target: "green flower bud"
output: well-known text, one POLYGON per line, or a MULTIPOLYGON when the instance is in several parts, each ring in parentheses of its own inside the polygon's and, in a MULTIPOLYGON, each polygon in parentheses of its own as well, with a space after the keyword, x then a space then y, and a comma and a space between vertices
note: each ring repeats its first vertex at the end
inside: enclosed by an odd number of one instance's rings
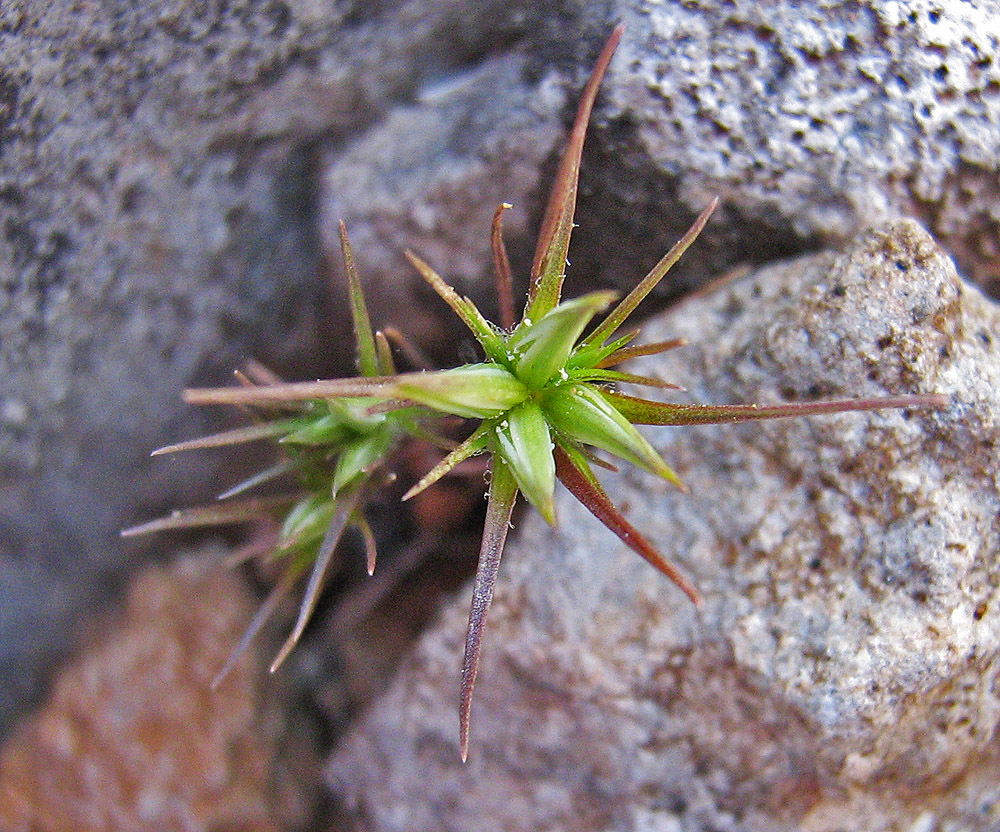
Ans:
POLYGON ((560 304, 533 323, 525 319, 507 341, 507 351, 517 376, 529 389, 537 390, 544 386, 559 370, 563 369, 578 339, 586 326, 595 314, 608 306, 616 298, 616 293, 609 291, 600 291, 560 304))
POLYGON ((386 456, 393 439, 393 433, 389 430, 380 430, 346 443, 338 456, 332 484, 332 494, 335 498, 339 491, 364 471, 386 456))
POLYGON ((525 400, 529 391, 515 376, 497 364, 479 363, 447 370, 406 375, 394 388, 394 394, 439 411, 468 418, 490 418, 501 414, 525 400))
POLYGON ((494 428, 497 451, 508 465, 519 487, 531 504, 535 506, 549 523, 555 523, 554 507, 555 467, 552 441, 547 423, 540 407, 529 398, 502 416, 494 428))
POLYGON ((542 409, 550 424, 558 431, 575 440, 604 450, 654 473, 681 487, 679 479, 648 442, 628 420, 611 405, 599 390, 592 385, 581 383, 560 385, 543 392, 542 409))
POLYGON ((301 499, 287 515, 280 533, 280 549, 295 545, 301 546, 320 540, 324 535, 332 517, 335 506, 334 499, 322 496, 313 496, 301 499))
POLYGON ((281 443, 308 445, 337 445, 344 441, 350 434, 342 416, 337 413, 326 413, 328 414, 312 417, 307 417, 303 425, 280 439, 281 443))

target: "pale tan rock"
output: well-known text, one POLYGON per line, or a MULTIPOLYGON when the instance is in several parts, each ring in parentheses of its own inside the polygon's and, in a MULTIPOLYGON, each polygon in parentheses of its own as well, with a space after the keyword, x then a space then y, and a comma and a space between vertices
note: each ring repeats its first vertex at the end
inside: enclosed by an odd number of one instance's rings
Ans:
POLYGON ((463 767, 457 752, 457 687, 469 594, 463 592, 422 642, 392 688, 330 760, 327 780, 374 830, 805 830, 851 832, 938 830, 993 832, 1000 824, 1000 768, 997 763, 1000 602, 997 530, 1000 471, 997 443, 1000 315, 993 304, 957 279, 951 262, 916 223, 904 220, 860 237, 843 255, 821 254, 761 269, 679 306, 647 327, 649 340, 686 335, 693 345, 646 362, 643 368, 689 387, 688 400, 717 403, 937 391, 953 397, 942 411, 894 411, 648 432, 691 489, 687 496, 633 469, 601 480, 637 526, 695 577, 707 599, 699 610, 563 493, 556 530, 530 514, 508 547, 490 619, 473 711, 471 761, 463 767))
POLYGON ((210 548, 199 557, 184 558, 168 568, 152 567, 138 576, 130 587, 127 610, 96 643, 57 677, 50 697, 37 714, 19 727, 0 752, 0 828, 7 830, 159 832, 238 829, 250 832, 272 832, 302 821, 307 808, 306 784, 294 785, 287 765, 283 766, 281 749, 296 741, 302 751, 307 743, 287 737, 284 715, 262 684, 267 675, 256 652, 249 651, 215 692, 208 688, 252 613, 252 600, 244 583, 221 565, 219 550, 210 548))

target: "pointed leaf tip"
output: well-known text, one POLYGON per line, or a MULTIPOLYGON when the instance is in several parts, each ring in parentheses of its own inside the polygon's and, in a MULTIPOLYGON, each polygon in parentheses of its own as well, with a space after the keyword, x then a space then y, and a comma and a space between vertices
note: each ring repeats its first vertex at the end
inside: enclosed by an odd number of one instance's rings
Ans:
POLYGON ((344 266, 347 278, 349 303, 356 342, 356 359, 358 372, 363 376, 370 377, 378 375, 380 371, 376 344, 360 279, 349 240, 345 223, 341 220, 339 224, 339 230, 344 266))
POLYGON ((611 501, 581 453, 572 447, 558 446, 555 453, 558 478, 577 499, 625 544, 676 584, 697 607, 703 602, 701 594, 691 581, 670 561, 661 554, 624 516, 611 501))
POLYGON ((493 457, 492 478, 477 572, 474 587, 461 676, 459 717, 460 753, 464 764, 468 756, 471 703, 479 666, 486 616, 492 601, 500 562, 518 489, 517 483, 507 465, 499 457, 493 457))
POLYGON ((659 283, 701 233, 719 202, 718 197, 714 197, 683 236, 657 264, 584 340, 584 344, 599 344, 614 335, 641 302, 659 283))
POLYGON ((574 220, 581 158, 587 128, 600 85, 625 28, 620 23, 611 33, 598 58, 583 91, 569 139, 556 174, 539 235, 533 262, 529 292, 529 317, 536 320, 559 303, 574 220))

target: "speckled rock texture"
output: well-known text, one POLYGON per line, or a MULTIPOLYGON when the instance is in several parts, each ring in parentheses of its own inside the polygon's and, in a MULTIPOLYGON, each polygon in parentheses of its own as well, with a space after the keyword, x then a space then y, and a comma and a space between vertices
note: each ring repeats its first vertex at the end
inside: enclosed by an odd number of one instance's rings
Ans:
POLYGON ((303 820, 312 797, 305 782, 296 782, 296 767, 306 769, 310 751, 304 735, 296 736, 276 699, 265 691, 262 657, 254 651, 247 653, 215 693, 208 688, 253 609, 246 585, 221 565, 221 550, 208 547, 177 561, 170 569, 151 568, 136 577, 129 589, 127 609, 81 656, 63 670, 44 706, 12 736, 0 751, 0 827, 6 830, 136 832, 241 830, 267 832, 290 829, 303 820))
MULTIPOLYGON (((617 19, 626 22, 626 34, 606 77, 584 161, 578 235, 572 256, 580 281, 625 286, 637 260, 653 264, 713 195, 722 195, 721 221, 705 235, 702 263, 679 263, 666 288, 674 293, 737 261, 762 262, 799 251, 843 243, 864 227, 901 215, 918 216, 957 260, 964 275, 996 291, 1000 283, 1000 161, 1000 6, 995 2, 771 2, 701 0, 679 4, 621 0, 607 5, 584 4, 587 40, 598 42, 617 19)), ((567 93, 566 75, 582 80, 588 68, 582 48, 571 48, 562 29, 544 29, 545 53, 557 61, 541 65, 530 49, 524 74, 515 55, 453 73, 371 130, 328 166, 322 196, 324 237, 330 246, 337 240, 336 221, 345 216, 368 244, 362 250, 379 273, 407 271, 398 250, 415 245, 459 283, 484 283, 489 271, 487 236, 490 212, 503 199, 516 204, 509 231, 514 252, 526 260, 530 241, 524 238, 539 210, 530 167, 550 150, 553 117, 567 93)))
POLYGON ((647 361, 642 369, 687 386, 689 400, 719 403, 938 391, 953 398, 943 411, 892 411, 711 427, 648 431, 691 490, 686 495, 631 469, 603 476, 604 485, 633 521, 696 579, 706 597, 699 610, 562 492, 557 529, 530 514, 508 548, 489 622, 473 713, 470 762, 462 766, 457 751, 457 694, 469 596, 462 593, 423 640, 392 688, 330 760, 327 780, 372 830, 689 830, 866 832, 928 830, 991 832, 1000 826, 1000 587, 997 416, 1000 411, 1000 312, 978 290, 960 282, 949 259, 915 221, 899 221, 863 235, 841 254, 818 254, 759 269, 683 303, 648 326, 647 339, 687 336, 692 346, 647 361))
POLYGON ((626 205, 635 198, 632 184, 673 179, 682 202, 692 208, 718 193, 729 211, 727 232, 741 234, 742 255, 752 254, 754 236, 764 248, 785 237, 794 249, 810 238, 823 244, 842 242, 865 227, 901 214, 918 217, 957 261, 962 274, 998 292, 1000 269, 1000 4, 993 2, 953 3, 933 0, 800 3, 707 0, 681 4, 636 3, 617 61, 612 65, 603 116, 617 128, 618 148, 634 171, 631 177, 614 171, 615 183, 600 181, 626 205))

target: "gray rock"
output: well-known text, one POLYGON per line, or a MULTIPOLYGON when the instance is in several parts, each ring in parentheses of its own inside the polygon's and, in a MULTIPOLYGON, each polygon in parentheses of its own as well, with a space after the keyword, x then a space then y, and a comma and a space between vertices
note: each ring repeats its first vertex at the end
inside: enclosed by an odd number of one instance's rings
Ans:
POLYGON ((608 204, 607 214, 622 213, 647 183, 667 180, 689 210, 705 203, 711 194, 720 193, 727 208, 726 247, 736 247, 743 258, 773 250, 783 239, 792 251, 808 243, 841 243, 863 228, 903 214, 919 218, 956 259, 963 274, 996 290, 1000 275, 1000 219, 996 207, 1000 198, 1000 8, 997 3, 905 3, 871 0, 857 4, 709 0, 690 4, 618 4, 629 26, 606 86, 604 116, 615 129, 603 155, 618 159, 617 165, 598 163, 595 169, 614 173, 601 176, 598 202, 608 204))
POLYGON ((561 92, 572 106, 597 45, 618 19, 626 23, 626 34, 605 80, 585 153, 578 216, 582 229, 571 252, 580 291, 595 285, 626 285, 637 261, 651 266, 714 194, 722 195, 723 207, 705 234, 701 261, 681 261, 662 288, 672 296, 739 262, 759 263, 826 246, 841 245, 862 229, 898 216, 917 216, 956 259, 963 274, 997 292, 1000 226, 995 207, 1000 199, 1000 65, 997 60, 1000 7, 994 2, 920 6, 875 0, 848 6, 794 2, 717 2, 654 4, 618 0, 609 6, 579 3, 585 25, 570 28, 589 48, 574 47, 565 27, 546 26, 526 40, 527 74, 519 73, 511 55, 446 76, 457 89, 419 99, 373 125, 362 141, 330 160, 323 197, 327 246, 336 245, 336 220, 348 216, 376 273, 403 276, 411 272, 397 252, 408 245, 423 249, 440 271, 463 285, 489 284, 488 214, 502 199, 516 203, 508 241, 520 265, 529 262, 531 241, 523 230, 536 227, 552 166, 548 165, 538 188, 538 163, 550 152, 561 92))
POLYGON ((687 496, 633 469, 602 477, 608 492, 642 530, 697 581, 706 597, 699 610, 563 492, 557 502, 560 524, 553 530, 531 514, 509 544, 490 618, 473 712, 470 763, 461 765, 457 749, 457 687, 469 597, 462 593, 423 640, 388 693, 333 756, 327 769, 330 786, 374 829, 513 830, 994 830, 1000 823, 1000 772, 995 739, 1000 717, 1000 603, 996 527, 1000 501, 996 422, 1000 376, 997 307, 957 277, 952 263, 916 223, 903 220, 862 236, 841 255, 821 254, 762 268, 681 304, 649 325, 647 339, 687 336, 693 345, 651 360, 642 368, 687 386, 692 401, 721 403, 938 391, 954 397, 943 411, 891 411, 648 432, 691 489, 687 496))
MULTIPOLYGON (((356 255, 375 296, 381 298, 383 318, 402 327, 418 344, 440 343, 442 327, 452 327, 455 317, 418 276, 402 252, 413 249, 462 293, 473 296, 490 318, 496 320, 490 235, 493 213, 503 201, 514 206, 504 217, 505 238, 515 257, 514 271, 525 279, 530 269, 529 226, 537 195, 550 184, 539 180, 547 160, 563 139, 562 118, 566 97, 552 75, 538 85, 526 83, 526 57, 517 53, 483 63, 420 91, 413 106, 397 108, 356 142, 334 154, 324 172, 322 205, 324 238, 330 249, 339 248, 339 220, 346 221, 356 255), (414 306, 438 313, 421 320, 412 314, 414 306)), ((443 358, 453 364, 456 359, 452 342, 443 358)))

